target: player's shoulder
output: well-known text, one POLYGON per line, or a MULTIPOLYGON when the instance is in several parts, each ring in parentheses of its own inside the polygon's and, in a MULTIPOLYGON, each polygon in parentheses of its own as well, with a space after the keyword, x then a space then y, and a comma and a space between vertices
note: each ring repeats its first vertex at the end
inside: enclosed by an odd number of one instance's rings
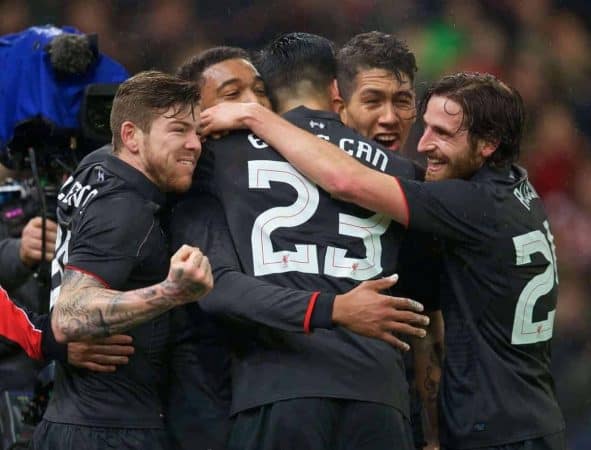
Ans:
POLYGON ((154 215, 165 203, 165 195, 143 174, 110 153, 106 153, 84 160, 85 164, 80 164, 77 170, 63 185, 58 196, 58 208, 62 211, 63 215, 98 216, 107 221, 121 225, 126 222, 139 224, 143 221, 150 221, 154 215))
POLYGON ((238 149, 257 148, 265 148, 269 147, 268 145, 249 130, 235 130, 227 133, 222 136, 217 137, 209 136, 203 145, 203 151, 200 160, 201 165, 201 159, 215 159, 218 152, 230 151, 235 155, 238 149))
POLYGON ((396 176, 412 179, 417 179, 418 173, 417 169, 411 161, 397 153, 382 147, 374 141, 360 134, 343 123, 337 114, 327 111, 312 110, 302 106, 294 109, 285 114, 285 118, 301 128, 305 129, 319 137, 332 143, 364 164, 377 170, 396 176))

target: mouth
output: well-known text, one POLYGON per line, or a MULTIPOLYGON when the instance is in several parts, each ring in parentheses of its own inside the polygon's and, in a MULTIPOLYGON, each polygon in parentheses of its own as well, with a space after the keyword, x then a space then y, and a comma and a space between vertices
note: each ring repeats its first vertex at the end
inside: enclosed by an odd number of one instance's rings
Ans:
POLYGON ((430 175, 435 175, 443 170, 447 164, 445 160, 437 158, 432 157, 428 157, 427 160, 427 174, 430 175))
POLYGON ((179 165, 187 167, 191 169, 194 169, 196 166, 196 159, 194 158, 181 158, 183 159, 178 159, 177 162, 179 165))
POLYGON ((397 151, 400 150, 401 144, 399 135, 395 133, 388 134, 384 133, 385 134, 381 134, 375 135, 373 139, 381 145, 381 146, 393 151, 397 151))

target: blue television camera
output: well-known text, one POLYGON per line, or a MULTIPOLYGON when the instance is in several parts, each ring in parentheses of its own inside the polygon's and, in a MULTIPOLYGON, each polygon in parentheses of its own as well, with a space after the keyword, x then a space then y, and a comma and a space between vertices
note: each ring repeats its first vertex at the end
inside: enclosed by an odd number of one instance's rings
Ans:
POLYGON ((22 227, 33 215, 53 216, 55 212, 55 196, 64 176, 69 174, 86 153, 110 141, 109 117, 112 100, 119 83, 127 79, 128 73, 122 65, 99 52, 97 35, 85 35, 73 27, 45 25, 29 28, 21 32, 0 37, 0 147, 0 163, 25 175, 0 186, 0 219, 8 224, 12 234, 19 235, 22 227))

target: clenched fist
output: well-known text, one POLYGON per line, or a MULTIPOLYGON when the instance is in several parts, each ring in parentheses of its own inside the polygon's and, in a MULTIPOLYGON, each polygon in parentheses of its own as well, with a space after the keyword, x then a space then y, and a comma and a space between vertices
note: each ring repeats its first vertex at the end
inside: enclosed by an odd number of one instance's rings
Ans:
POLYGON ((186 303, 198 300, 207 294, 213 287, 213 277, 208 258, 198 248, 184 245, 171 257, 170 270, 166 282, 166 289, 171 291, 172 294, 178 297, 179 302, 186 303))

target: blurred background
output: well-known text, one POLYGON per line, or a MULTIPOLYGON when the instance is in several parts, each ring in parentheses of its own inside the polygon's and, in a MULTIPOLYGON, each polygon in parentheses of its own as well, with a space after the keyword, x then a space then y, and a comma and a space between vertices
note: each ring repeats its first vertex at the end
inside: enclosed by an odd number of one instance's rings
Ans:
MULTIPOLYGON (((87 33, 98 33, 100 50, 125 65, 131 73, 150 68, 172 70, 188 56, 214 45, 234 45, 254 50, 281 32, 304 31, 321 34, 341 44, 357 33, 375 29, 396 34, 405 39, 417 56, 419 71, 417 89, 419 93, 428 82, 444 74, 461 70, 490 71, 521 91, 528 110, 528 127, 521 160, 547 207, 556 241, 560 274, 560 297, 554 332, 553 367, 560 400, 567 421, 570 450, 591 449, 591 15, 591 2, 587 0, 446 0, 160 0, 0 0, 0 35, 20 31, 30 26, 50 23, 58 26, 71 25, 87 33)), ((407 150, 414 157, 412 138, 407 150)))

